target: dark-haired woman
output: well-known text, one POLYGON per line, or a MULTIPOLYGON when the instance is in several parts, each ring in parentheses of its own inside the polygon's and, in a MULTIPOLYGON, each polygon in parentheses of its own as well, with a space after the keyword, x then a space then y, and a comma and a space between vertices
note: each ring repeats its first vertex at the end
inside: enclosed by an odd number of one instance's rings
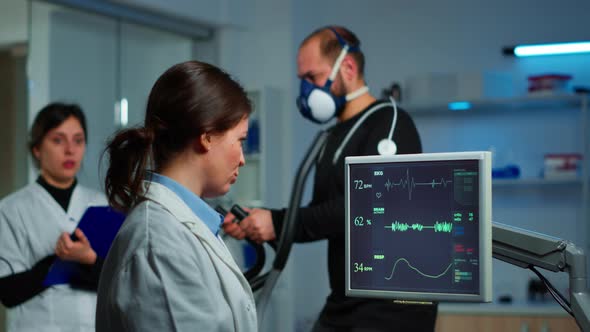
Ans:
POLYGON ((205 203, 203 199, 223 195, 237 179, 239 168, 245 164, 241 143, 246 139, 251 105, 242 87, 223 71, 205 63, 191 61, 175 65, 162 74, 153 86, 148 99, 144 126, 123 131, 113 138, 107 148, 110 163, 105 180, 105 186, 110 205, 129 214, 115 240, 104 263, 98 291, 96 326, 99 331, 257 331, 256 310, 250 286, 219 236, 219 232, 223 217, 205 203))
POLYGON ((12 194, 0 201, 0 300, 7 308, 7 331, 94 331, 96 292, 101 263, 84 235, 76 226, 85 209, 91 205, 106 205, 104 194, 79 185, 76 180, 76 175, 81 165, 85 150, 87 133, 84 114, 77 105, 53 103, 43 108, 36 116, 31 130, 29 148, 40 174, 35 182, 12 194), (57 256, 62 259, 77 262, 80 274, 72 283, 45 287, 43 282, 51 265, 57 256), (79 241, 72 241, 69 235, 74 231, 79 241))

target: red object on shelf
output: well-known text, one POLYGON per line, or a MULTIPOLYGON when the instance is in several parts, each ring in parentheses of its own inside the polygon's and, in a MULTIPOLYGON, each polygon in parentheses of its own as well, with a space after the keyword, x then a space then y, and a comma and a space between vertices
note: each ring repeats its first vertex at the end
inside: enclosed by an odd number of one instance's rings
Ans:
POLYGON ((578 177, 581 170, 582 155, 578 153, 556 153, 552 154, 546 154, 544 160, 545 158, 544 167, 544 178, 559 178, 563 179, 568 178, 572 179, 578 177))
POLYGON ((545 154, 545 161, 551 161, 557 164, 557 168, 562 169, 576 169, 581 161, 582 159, 582 155, 578 153, 556 153, 552 154, 545 154))
POLYGON ((556 91, 565 92, 567 89, 568 82, 572 79, 572 75, 564 74, 544 74, 540 75, 528 76, 529 85, 528 90, 529 92, 538 91, 556 91))

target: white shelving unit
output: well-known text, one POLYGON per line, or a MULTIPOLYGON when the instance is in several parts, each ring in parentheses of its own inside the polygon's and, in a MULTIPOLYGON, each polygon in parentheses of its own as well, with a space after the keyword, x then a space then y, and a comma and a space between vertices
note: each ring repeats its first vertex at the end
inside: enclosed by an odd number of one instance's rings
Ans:
POLYGON ((258 89, 252 89, 247 92, 253 104, 254 110, 250 118, 251 123, 256 120, 258 127, 258 149, 253 152, 245 150, 245 166, 241 168, 237 182, 233 185, 228 197, 232 202, 247 207, 266 207, 281 204, 279 195, 270 194, 276 187, 281 185, 283 176, 282 171, 282 150, 283 142, 280 115, 280 94, 278 90, 270 87, 265 87, 258 89))
MULTIPOLYGON (((248 90, 248 94, 253 104, 254 111, 250 117, 251 121, 257 121, 259 146, 256 152, 245 152, 245 166, 240 169, 240 174, 237 181, 232 187, 229 197, 232 204, 237 203, 244 207, 259 207, 272 208, 284 206, 283 195, 285 191, 290 192, 291 187, 285 187, 285 171, 284 152, 285 138, 282 119, 284 108, 282 104, 282 96, 279 89, 269 87, 262 87, 248 90)), ((285 309, 291 301, 287 300, 293 296, 290 292, 288 272, 284 274, 273 291, 267 311, 263 322, 259 322, 260 331, 274 331, 281 330, 285 323, 293 320, 291 312, 285 309)), ((266 265, 263 271, 268 271, 274 258, 274 252, 266 246, 266 265)), ((243 246, 243 242, 237 246, 243 246)))
MULTIPOLYGON (((546 187, 558 185, 569 185, 582 186, 585 197, 584 201, 588 203, 590 171, 590 128, 588 110, 588 96, 584 95, 562 94, 564 95, 549 95, 509 98, 466 101, 459 101, 467 106, 460 110, 451 110, 450 105, 456 102, 450 102, 446 105, 436 104, 438 105, 419 104, 403 106, 414 118, 418 124, 423 117, 463 117, 494 116, 498 115, 509 116, 517 114, 528 116, 534 116, 535 112, 578 112, 579 138, 581 143, 579 150, 583 157, 581 174, 578 178, 570 179, 548 179, 530 176, 514 179, 494 179, 493 183, 495 187, 518 186, 531 186, 546 187)), ((538 137, 541 139, 550 140, 554 139, 553 135, 557 135, 561 133, 549 133, 544 137, 538 137)), ((494 145, 493 139, 489 143, 490 147, 494 145)))
POLYGON ((574 185, 578 186, 583 185, 584 181, 580 178, 574 179, 554 179, 532 178, 526 179, 493 179, 492 183, 494 187, 501 187, 524 186, 546 187, 553 186, 570 185, 574 185))
MULTIPOLYGON (((590 253, 590 119, 587 95, 564 94, 481 100, 466 100, 457 105, 449 103, 401 105, 412 116, 421 135, 424 152, 437 152, 483 150, 495 149, 494 157, 497 167, 515 164, 521 168, 520 177, 513 179, 493 179, 493 220, 536 231, 568 240, 590 253), (579 153, 583 157, 581 170, 576 178, 561 179, 543 178, 542 173, 545 153, 579 153), (452 105, 464 106, 462 110, 451 110, 452 105)), ((528 271, 499 263, 494 263, 494 295, 511 294, 517 300, 526 297, 526 284, 532 276, 528 271)), ((557 278, 552 282, 562 289, 567 287, 567 281, 548 273, 549 279, 557 278)))
POLYGON ((502 112, 527 111, 552 110, 578 110, 587 111, 587 96, 572 94, 556 94, 554 95, 536 95, 508 98, 501 98, 473 100, 450 101, 446 105, 442 104, 422 104, 418 103, 410 105, 404 105, 412 115, 460 115, 479 114, 487 112, 491 112, 495 113, 502 112), (457 105, 463 102, 466 109, 454 110, 450 110, 448 106, 457 105))

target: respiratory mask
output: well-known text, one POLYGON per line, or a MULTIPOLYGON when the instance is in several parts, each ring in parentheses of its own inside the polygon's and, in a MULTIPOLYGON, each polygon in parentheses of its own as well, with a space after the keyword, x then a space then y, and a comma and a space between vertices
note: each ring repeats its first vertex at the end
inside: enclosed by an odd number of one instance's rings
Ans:
POLYGON ((335 63, 328 79, 323 87, 313 84, 305 79, 301 79, 300 89, 300 93, 297 99, 297 107, 302 115, 313 122, 320 124, 325 123, 341 113, 346 103, 347 102, 354 99, 368 91, 368 87, 365 86, 345 96, 336 96, 329 91, 339 70, 342 62, 348 52, 355 52, 359 50, 358 46, 350 46, 335 29, 330 28, 335 34, 339 43, 343 47, 335 63))

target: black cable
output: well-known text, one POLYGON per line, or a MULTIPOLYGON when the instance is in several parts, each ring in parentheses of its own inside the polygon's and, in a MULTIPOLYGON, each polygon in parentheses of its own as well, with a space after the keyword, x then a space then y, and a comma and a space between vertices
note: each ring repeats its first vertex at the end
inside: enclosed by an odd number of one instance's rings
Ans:
POLYGON ((566 297, 562 294, 547 280, 545 276, 538 271, 535 266, 530 266, 530 269, 543 281, 547 288, 554 291, 560 298, 562 300, 566 303, 568 307, 571 306, 570 302, 568 301, 566 297))
POLYGON ((250 284, 253 292, 257 291, 258 290, 263 287, 269 274, 269 272, 267 272, 250 280, 250 284))
MULTIPOLYGON (((246 278, 249 282, 254 278, 261 272, 264 267, 266 259, 266 254, 263 245, 255 242, 250 239, 246 239, 247 243, 255 249, 256 255, 256 260, 254 265, 250 269, 243 273, 246 278)), ((240 223, 244 218, 248 217, 249 213, 245 211, 242 207, 235 203, 230 209, 230 211, 236 218, 234 222, 240 223)))
POLYGON ((0 256, 0 260, 6 263, 10 269, 12 275, 13 273, 14 275, 14 270, 12 266, 8 260, 0 256))
POLYGON ((266 259, 265 249, 262 244, 259 244, 249 239, 246 239, 247 243, 255 249, 256 255, 256 260, 254 265, 248 270, 243 273, 247 280, 249 281, 255 277, 261 272, 264 267, 266 259))
POLYGON ((215 211, 219 213, 220 214, 225 217, 226 213, 227 215, 227 210, 220 205, 218 205, 215 207, 215 211))
POLYGON ((570 303, 551 283, 547 280, 545 276, 538 271, 532 264, 529 268, 532 271, 538 276, 547 288, 548 290, 554 298, 567 313, 574 317, 573 311, 572 311, 570 303))
MULTIPOLYGON (((264 248, 262 244, 259 244, 247 238, 246 237, 246 242, 255 249, 256 255, 256 259, 255 264, 246 271, 243 271, 243 273, 248 282, 252 283, 254 278, 255 279, 265 266, 266 258, 266 253, 264 248)), ((247 212, 237 204, 235 204, 231 207, 230 212, 236 217, 234 221, 235 223, 239 223, 248 216, 248 212, 247 212)), ((219 204, 215 209, 217 212, 223 215, 227 215, 228 211, 219 204)))

